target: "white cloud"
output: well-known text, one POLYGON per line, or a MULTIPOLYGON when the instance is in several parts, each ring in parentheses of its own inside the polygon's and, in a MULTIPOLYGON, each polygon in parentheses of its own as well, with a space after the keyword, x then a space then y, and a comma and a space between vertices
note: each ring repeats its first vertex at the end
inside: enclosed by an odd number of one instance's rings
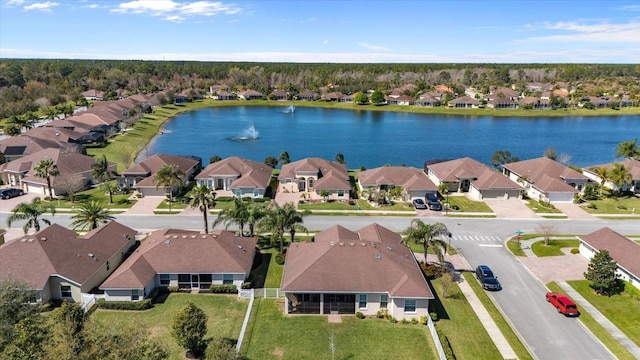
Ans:
POLYGON ((360 45, 360 46, 370 50, 381 51, 388 51, 391 50, 387 48, 382 46, 372 45, 362 42, 361 42, 357 44, 360 45))
POLYGON ((544 29, 554 32, 553 34, 532 37, 518 40, 517 42, 527 42, 531 41, 542 42, 563 42, 618 43, 640 43, 640 23, 636 22, 632 22, 619 24, 604 23, 592 24, 587 24, 575 22, 558 22, 556 23, 545 23, 541 24, 544 29))
POLYGON ((24 0, 8 0, 5 2, 6 6, 11 7, 11 6, 20 5, 24 3, 26 1, 24 0))
POLYGON ((325 40, 321 43, 324 45, 327 45, 329 42, 329 40, 325 40))
POLYGON ((177 23, 180 23, 186 20, 186 18, 176 15, 173 15, 165 17, 165 20, 177 23))
POLYGON ((46 2, 42 3, 34 3, 30 5, 25 6, 22 10, 28 11, 32 10, 49 12, 54 7, 60 5, 59 3, 51 2, 46 2))
POLYGON ((91 4, 89 5, 82 6, 83 8, 96 9, 104 7, 97 4, 91 4))
POLYGON ((112 12, 121 13, 146 14, 150 14, 154 16, 164 16, 164 20, 173 21, 178 18, 182 21, 191 16, 214 16, 220 14, 225 14, 230 15, 239 13, 242 9, 234 4, 226 4, 221 2, 203 1, 198 1, 186 3, 181 3, 170 0, 155 0, 151 1, 139 0, 135 0, 119 4, 112 12))
POLYGON ((628 6, 624 6, 620 8, 619 9, 619 10, 626 11, 640 11, 640 5, 626 5, 628 6))

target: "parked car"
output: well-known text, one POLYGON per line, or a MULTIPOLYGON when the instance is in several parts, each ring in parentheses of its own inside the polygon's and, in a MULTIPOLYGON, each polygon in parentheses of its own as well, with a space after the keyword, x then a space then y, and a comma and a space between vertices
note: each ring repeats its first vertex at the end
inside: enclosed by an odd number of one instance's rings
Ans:
POLYGON ((412 202, 415 209, 427 209, 427 205, 425 203, 422 199, 414 199, 413 202, 412 202))
POLYGON ((476 267, 475 273, 476 277, 480 283, 484 290, 501 290, 501 285, 497 278, 494 275, 491 269, 486 265, 480 265, 476 267))
POLYGON ((440 202, 436 193, 426 193, 425 197, 427 202, 428 207, 430 210, 437 211, 441 211, 442 209, 442 205, 440 202))
POLYGON ((21 189, 11 188, 7 188, 3 189, 0 189, 0 198, 3 199, 7 199, 23 195, 24 193, 25 192, 21 189))
POLYGON ((552 304, 556 308, 558 312, 563 314, 566 316, 579 316, 579 312, 577 306, 571 299, 564 295, 552 292, 548 292, 546 295, 546 300, 552 304))

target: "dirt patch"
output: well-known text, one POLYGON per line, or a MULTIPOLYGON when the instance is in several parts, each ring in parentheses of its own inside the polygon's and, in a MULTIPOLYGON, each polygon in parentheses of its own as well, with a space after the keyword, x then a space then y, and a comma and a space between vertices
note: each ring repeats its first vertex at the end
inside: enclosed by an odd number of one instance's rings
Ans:
POLYGON ((284 354, 284 350, 281 348, 277 348, 273 350, 271 354, 277 357, 282 358, 284 354))

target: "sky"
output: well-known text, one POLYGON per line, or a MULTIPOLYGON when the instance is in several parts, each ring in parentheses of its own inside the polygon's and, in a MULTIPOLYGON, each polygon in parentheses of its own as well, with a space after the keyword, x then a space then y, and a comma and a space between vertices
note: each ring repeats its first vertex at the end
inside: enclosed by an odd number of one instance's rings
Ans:
POLYGON ((272 1, 146 0, 121 1, 103 0, 0 0, 0 58, 46 58, 281 62, 370 63, 640 63, 640 1, 550 0, 520 1, 440 0, 389 1, 375 0, 359 1, 305 0, 272 1))

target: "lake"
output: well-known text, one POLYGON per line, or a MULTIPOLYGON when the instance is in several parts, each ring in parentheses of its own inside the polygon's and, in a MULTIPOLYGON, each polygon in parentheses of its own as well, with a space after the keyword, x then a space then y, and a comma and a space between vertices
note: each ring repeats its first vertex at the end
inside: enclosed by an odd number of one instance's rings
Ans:
POLYGON ((507 150, 522 160, 543 156, 545 148, 554 147, 558 153, 571 155, 570 163, 579 166, 591 166, 614 161, 615 149, 618 143, 639 137, 640 115, 623 116, 539 118, 454 116, 313 108, 296 108, 293 113, 287 113, 284 107, 229 107, 204 109, 181 114, 165 123, 162 129, 163 134, 156 137, 140 155, 144 157, 160 152, 177 155, 195 155, 203 158, 203 166, 213 154, 221 157, 238 156, 262 162, 268 156, 278 157, 281 152, 287 150, 292 161, 308 157, 319 157, 332 160, 339 151, 344 155, 348 168, 372 168, 388 164, 413 166, 422 168, 425 160, 436 159, 453 159, 467 156, 490 165, 492 153, 499 150, 507 150), (253 127, 258 134, 257 140, 250 140, 253 127))

